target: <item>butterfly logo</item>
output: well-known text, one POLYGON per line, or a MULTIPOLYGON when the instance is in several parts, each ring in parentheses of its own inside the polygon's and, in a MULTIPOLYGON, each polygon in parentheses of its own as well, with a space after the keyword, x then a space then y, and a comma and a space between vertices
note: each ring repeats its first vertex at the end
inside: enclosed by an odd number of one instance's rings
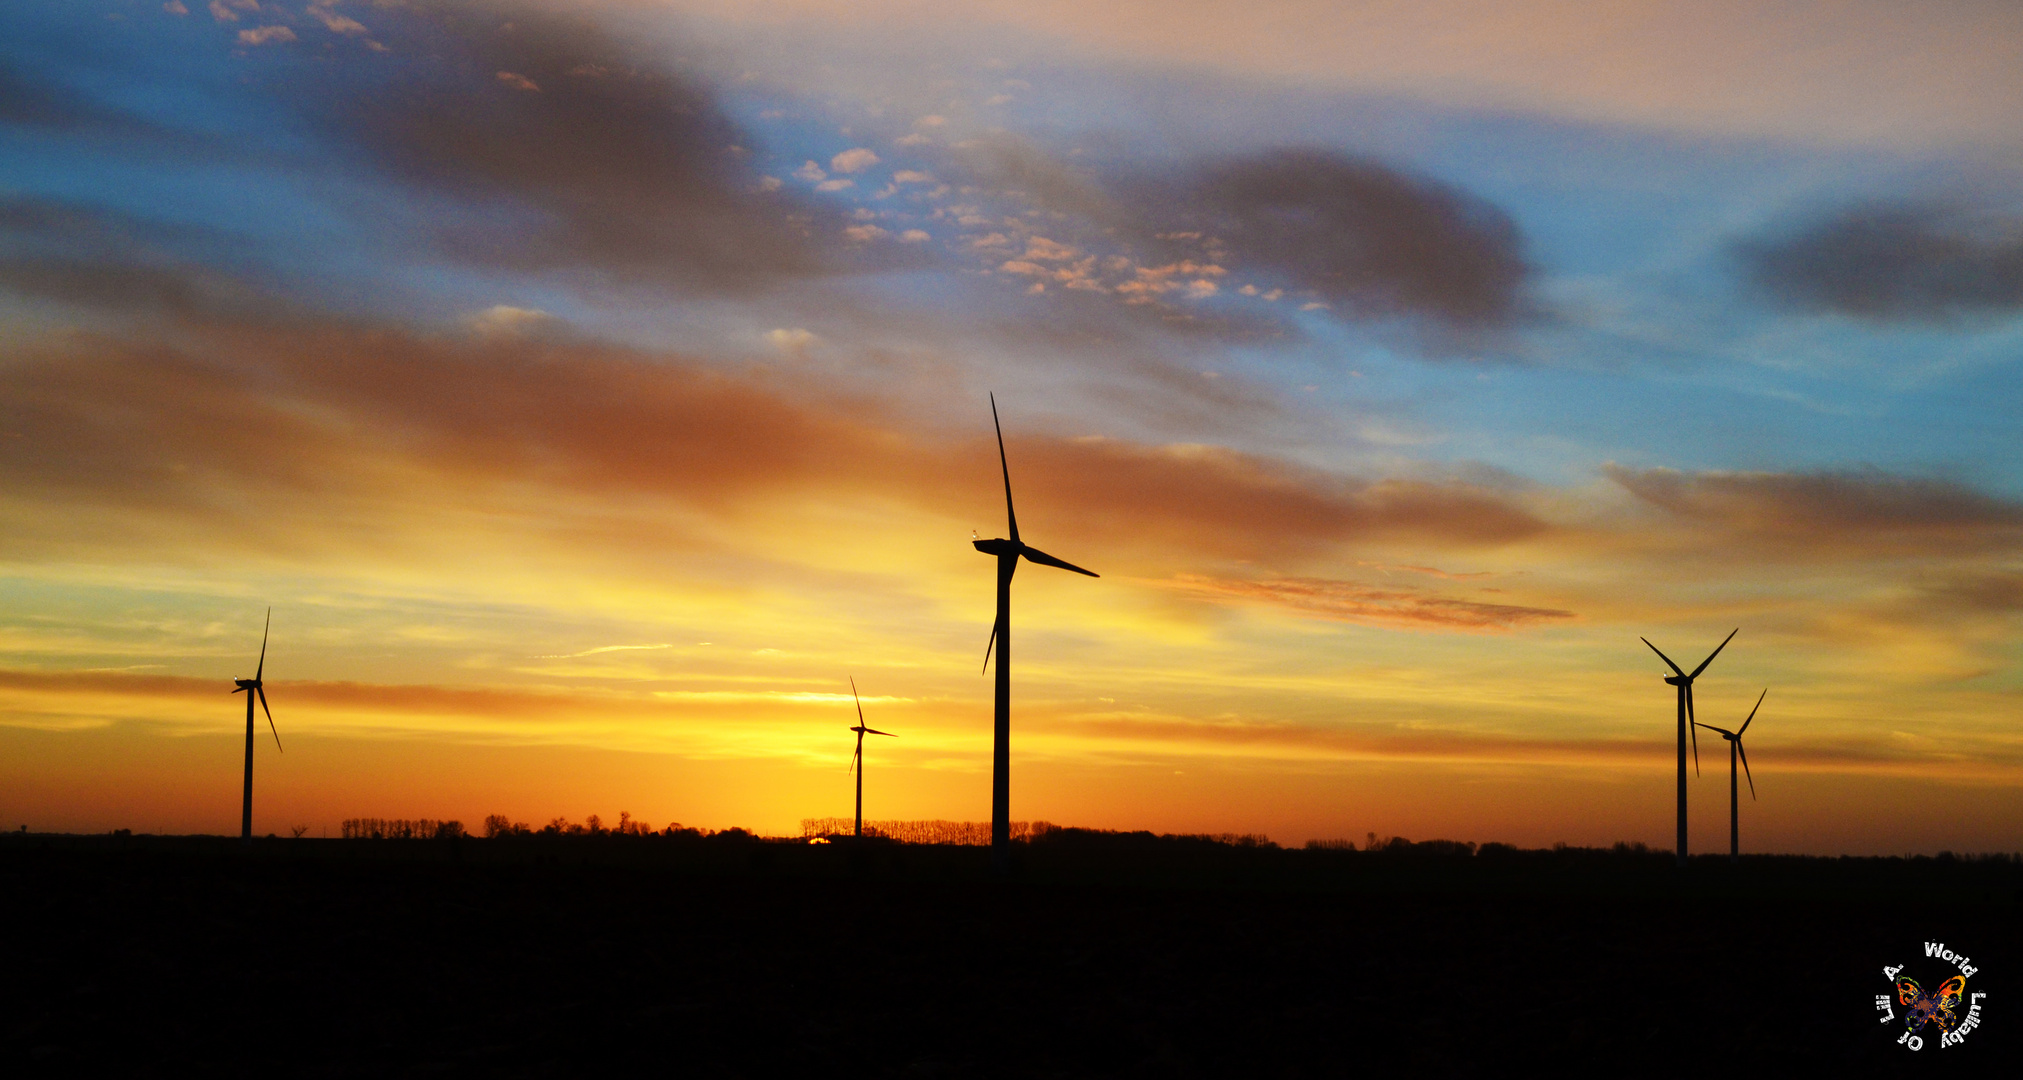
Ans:
POLYGON ((1949 1033, 1961 1022, 1952 1009, 1961 1001, 1964 992, 1965 978, 1955 975, 1931 991, 1922 991, 1916 980, 1909 977, 1900 978, 1896 984, 1899 1003, 1906 1008, 1905 1020, 1908 1031, 1917 1032, 1927 1023, 1937 1023, 1942 1032, 1949 1033))

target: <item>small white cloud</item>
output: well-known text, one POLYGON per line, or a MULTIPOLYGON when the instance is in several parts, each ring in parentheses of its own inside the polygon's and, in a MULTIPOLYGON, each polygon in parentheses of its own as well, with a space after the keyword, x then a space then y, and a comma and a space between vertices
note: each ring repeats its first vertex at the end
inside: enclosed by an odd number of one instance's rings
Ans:
POLYGON ((236 22, 240 18, 236 11, 258 11, 259 7, 257 0, 211 0, 208 6, 209 13, 219 22, 236 22))
POLYGON ((766 340, 776 348, 784 352, 795 355, 801 355, 820 340, 818 336, 803 328, 774 328, 765 334, 766 340))
POLYGON ((1218 291, 1218 286, 1214 283, 1205 279, 1198 279, 1189 283, 1188 288, 1188 298, 1193 299, 1200 299, 1215 295, 1218 291))
POLYGON ((506 71, 498 71, 496 75, 497 80, 505 85, 522 91, 539 92, 540 88, 534 81, 522 75, 506 71))
POLYGON ((838 178, 824 181, 815 185, 816 192, 832 192, 854 187, 854 181, 846 178, 838 178))
POLYGON ((307 14, 321 21, 326 28, 334 33, 355 35, 368 33, 367 28, 357 21, 330 11, 320 6, 312 5, 306 10, 307 14))
POLYGON ((295 42, 298 36, 288 27, 275 25, 239 31, 237 39, 241 45, 260 46, 269 44, 295 42))
POLYGON ((860 207, 852 211, 851 216, 853 220, 862 221, 872 221, 877 219, 878 215, 876 212, 864 207, 860 207))
POLYGON ((796 178, 809 183, 814 183, 824 180, 828 174, 817 164, 810 159, 802 166, 795 170, 792 175, 796 178))
POLYGON ((179 16, 187 16, 189 12, 187 7, 179 0, 169 0, 169 2, 163 4, 162 9, 168 13, 179 16))
POLYGON ((931 240, 931 235, 924 230, 916 229, 908 229, 899 234, 899 241, 906 243, 923 243, 931 240))
POLYGON ((1036 281, 1025 291, 1029 294, 1043 294, 1046 290, 1045 283, 1036 281))
POLYGON ((543 310, 505 305, 496 305, 465 319, 465 325, 472 333, 485 337, 524 337, 553 327, 559 320, 543 310))
POLYGON ((932 183, 936 180, 930 173, 912 170, 899 170, 894 173, 892 178, 895 183, 932 183))
POLYGON ((915 123, 916 127, 929 128, 944 126, 947 122, 944 116, 930 114, 919 118, 915 123))
POLYGON ((1247 284, 1240 287, 1238 291, 1241 295, 1248 296, 1257 296, 1259 292, 1258 288, 1252 284, 1247 284))
POLYGON ((920 133, 915 132, 900 137, 895 140, 895 144, 904 147, 911 147, 931 144, 934 140, 930 137, 920 133))
POLYGON ((1303 311, 1331 310, 1331 306, 1325 303, 1316 301, 1303 304, 1299 310, 1303 311))
POLYGON ((1278 301, 1283 295, 1283 290, 1275 288, 1263 294, 1263 299, 1272 302, 1278 301))
POLYGON ((868 242, 884 238, 890 235, 887 230, 875 225, 860 225, 844 228, 845 235, 852 240, 858 242, 868 242))
POLYGON ((1039 236, 1034 236, 1029 239, 1024 258, 1031 260, 1061 261, 1073 258, 1079 254, 1078 249, 1068 245, 1058 243, 1039 236))
POLYGON ((987 106, 998 106, 1011 103, 1016 99, 1010 94, 998 94, 987 98, 984 103, 987 106))
POLYGON ((874 152, 867 148, 857 147, 838 153, 831 159, 830 168, 837 173, 859 173, 879 163, 880 159, 874 152))
POLYGON ((778 177, 770 176, 763 176, 759 182, 759 186, 762 191, 771 192, 780 190, 784 186, 782 181, 778 177))

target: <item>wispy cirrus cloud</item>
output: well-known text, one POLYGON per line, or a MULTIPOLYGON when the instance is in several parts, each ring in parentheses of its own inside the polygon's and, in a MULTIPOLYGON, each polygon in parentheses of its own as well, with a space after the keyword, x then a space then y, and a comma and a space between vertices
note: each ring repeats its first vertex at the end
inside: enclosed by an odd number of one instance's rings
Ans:
POLYGON ((1304 615, 1337 621, 1398 628, 1449 631, 1503 631, 1576 618, 1575 612, 1462 598, 1425 589, 1381 588, 1344 580, 1303 578, 1232 579, 1179 574, 1169 586, 1186 593, 1207 598, 1255 602, 1284 608, 1304 615))
POLYGON ((536 654, 535 659, 570 659, 620 651, 661 650, 673 648, 671 643, 655 644, 614 645, 595 647, 577 652, 565 654, 536 654))

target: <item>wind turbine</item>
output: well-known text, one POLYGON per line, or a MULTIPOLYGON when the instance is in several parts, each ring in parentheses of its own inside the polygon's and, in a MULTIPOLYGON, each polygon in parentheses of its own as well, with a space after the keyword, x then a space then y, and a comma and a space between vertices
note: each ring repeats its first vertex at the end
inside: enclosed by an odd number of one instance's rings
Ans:
POLYGON ((262 677, 264 670, 264 656, 271 620, 271 606, 268 610, 256 675, 250 679, 239 678, 234 680, 236 688, 232 693, 247 692, 244 780, 242 812, 242 843, 251 844, 254 743, 255 726, 254 703, 256 696, 261 710, 266 713, 279 752, 281 747, 264 694, 262 677))
POLYGON ((1101 576, 1021 543, 1013 505, 1007 462, 993 394, 991 402, 1004 480, 1010 537, 972 541, 978 551, 998 557, 996 618, 990 643, 986 647, 985 668, 989 665, 992 643, 996 649, 997 669, 995 687, 992 804, 992 840, 993 862, 996 872, 1003 875, 1009 871, 1009 831, 1010 585, 1020 558, 1092 577, 1101 576))
POLYGON ((1692 729, 1692 684, 1739 630, 1738 626, 1689 676, 1646 639, 1640 637, 1676 674, 1663 680, 1677 688, 1678 715, 1677 832, 1677 859, 1680 866, 1685 866, 1687 858, 1687 805, 1686 750, 1689 730, 1692 736, 1695 766, 1697 771, 1697 731, 1692 729))
POLYGON ((1732 732, 1712 725, 1697 725, 1719 733, 1731 744, 1731 861, 1739 858, 1739 801, 1736 780, 1736 762, 1739 754, 1743 772, 1748 778, 1753 801, 1756 797, 1753 786, 1753 776, 1749 775, 1745 751, 1742 746, 1742 738, 1767 693, 1767 687, 1739 731, 1732 732))
POLYGON ((851 677, 851 684, 859 722, 857 726, 849 729, 857 734, 856 748, 852 761, 852 768, 856 774, 856 811, 854 836, 862 837, 862 751, 863 741, 866 734, 883 735, 889 737, 896 737, 889 733, 867 728, 862 714, 861 701, 858 697, 853 677, 851 677))

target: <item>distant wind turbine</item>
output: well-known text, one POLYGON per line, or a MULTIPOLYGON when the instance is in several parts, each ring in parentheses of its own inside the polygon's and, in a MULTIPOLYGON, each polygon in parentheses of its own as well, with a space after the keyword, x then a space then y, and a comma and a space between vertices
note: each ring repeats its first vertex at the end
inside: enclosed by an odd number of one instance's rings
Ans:
POLYGON ((1689 676, 1645 638, 1639 638, 1676 673, 1663 680, 1677 688, 1678 715, 1677 831, 1677 861, 1683 867, 1687 859, 1687 805, 1686 750, 1689 731, 1692 737, 1695 766, 1697 771, 1697 732, 1691 728, 1693 708, 1692 689, 1693 681, 1702 673, 1739 630, 1738 626, 1689 676))
POLYGON ((242 842, 250 844, 252 836, 252 805, 255 720, 253 703, 257 697, 260 708, 266 714, 279 751, 281 746, 264 693, 263 675, 264 669, 264 657, 271 620, 271 606, 267 614, 256 675, 250 679, 234 679, 236 688, 232 693, 247 692, 244 780, 242 811, 242 842))
POLYGON ((994 866, 999 875, 1009 871, 1009 833, 1010 585, 1020 558, 1092 577, 1101 576, 1022 544, 1015 516, 1006 457, 993 394, 991 400, 1006 494, 1009 537, 972 541, 977 550, 998 558, 996 617, 984 664, 989 665, 991 646, 995 644, 997 665, 995 688, 992 803, 992 845, 994 866))
POLYGON ((863 778, 862 751, 864 736, 870 734, 897 737, 888 733, 868 728, 865 724, 861 707, 861 700, 858 696, 853 677, 850 678, 859 724, 849 729, 857 734, 856 749, 853 755, 851 768, 856 773, 856 808, 854 836, 862 837, 862 782, 863 778))
POLYGON ((1739 858, 1739 800, 1736 778, 1736 763, 1739 754, 1743 773, 1748 779, 1753 801, 1756 797, 1753 786, 1753 776, 1749 775, 1746 754, 1741 740, 1767 693, 1767 687, 1739 731, 1732 732, 1712 725, 1697 725, 1719 733, 1731 744, 1731 861, 1739 858))

